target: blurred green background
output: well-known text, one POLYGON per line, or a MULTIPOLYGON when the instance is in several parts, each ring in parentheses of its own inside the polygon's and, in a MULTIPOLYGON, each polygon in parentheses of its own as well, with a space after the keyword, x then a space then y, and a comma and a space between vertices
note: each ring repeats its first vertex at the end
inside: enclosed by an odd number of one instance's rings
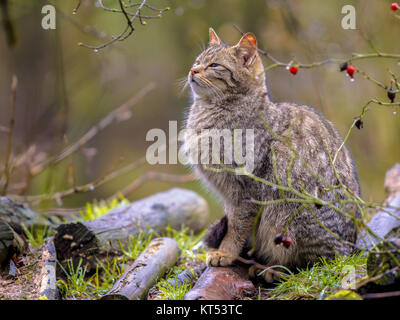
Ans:
MULTIPOLYGON (((95 0, 82 0, 77 14, 71 14, 79 1, 41 1, 11 0, 9 10, 15 26, 18 39, 15 47, 8 47, 3 28, 0 33, 0 126, 8 127, 10 114, 10 84, 13 73, 18 77, 16 128, 14 134, 13 155, 22 154, 29 146, 36 145, 35 158, 55 154, 66 145, 65 135, 70 143, 80 138, 90 127, 149 83, 155 82, 157 87, 134 108, 130 119, 113 125, 95 137, 84 149, 65 161, 45 171, 31 181, 26 194, 38 194, 69 188, 68 165, 73 164, 77 185, 92 181, 111 169, 123 156, 125 164, 144 155, 150 143, 145 140, 146 132, 154 127, 168 131, 168 120, 177 120, 181 127, 190 103, 188 91, 183 92, 178 80, 185 77, 195 57, 207 43, 209 26, 213 27, 225 42, 235 44, 241 36, 232 24, 237 24, 243 30, 255 33, 260 47, 281 61, 289 62, 294 55, 301 63, 309 63, 330 57, 348 59, 352 52, 364 53, 373 51, 366 40, 370 39, 381 52, 399 53, 400 45, 399 39, 400 23, 390 9, 390 1, 378 0, 361 1, 275 0, 148 0, 149 4, 159 8, 172 7, 160 19, 148 20, 146 26, 135 23, 136 29, 131 37, 97 52, 78 46, 78 42, 96 45, 105 42, 124 28, 125 20, 121 14, 106 12, 97 6, 95 0), (41 7, 46 4, 53 4, 57 9, 57 30, 41 29, 41 7), (342 7, 349 4, 356 8, 356 30, 345 30, 341 28, 342 7), (105 39, 98 39, 93 35, 92 30, 105 39)), ((365 102, 375 97, 387 102, 386 92, 357 74, 354 82, 338 71, 338 65, 329 65, 318 68, 301 69, 295 77, 283 68, 274 68, 266 74, 274 101, 295 102, 313 106, 333 122, 343 136, 365 102)), ((400 157, 399 139, 400 133, 400 110, 374 105, 364 120, 364 129, 352 131, 348 144, 358 168, 364 200, 382 201, 385 197, 383 185, 385 173, 400 157)), ((156 167, 145 165, 91 192, 63 198, 62 207, 80 207, 91 200, 106 198, 149 170, 181 174, 190 171, 181 165, 164 165, 156 167)), ((355 66, 388 86, 390 79, 389 69, 400 77, 400 66, 396 60, 373 59, 354 62, 355 66)), ((178 184, 150 180, 127 197, 132 201, 158 191, 165 190, 178 184)), ((213 218, 220 216, 222 211, 217 199, 196 181, 179 185, 199 192, 209 200, 213 218)), ((8 135, 0 131, 0 162, 4 163, 8 135)), ((14 172, 12 183, 17 184, 25 180, 22 168, 14 172)), ((47 210, 62 204, 48 201, 40 203, 40 209, 47 210)), ((104 4, 118 9, 118 1, 106 0, 104 4)), ((272 62, 264 60, 266 66, 272 62)))

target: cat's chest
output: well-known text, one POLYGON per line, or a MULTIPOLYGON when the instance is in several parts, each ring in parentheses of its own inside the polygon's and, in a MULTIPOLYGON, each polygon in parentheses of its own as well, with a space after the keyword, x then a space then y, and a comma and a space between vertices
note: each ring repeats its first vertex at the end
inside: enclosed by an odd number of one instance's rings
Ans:
POLYGON ((194 104, 191 108, 187 121, 186 128, 196 130, 214 129, 231 128, 231 122, 234 120, 231 113, 219 107, 215 106, 206 106, 198 104, 194 104))

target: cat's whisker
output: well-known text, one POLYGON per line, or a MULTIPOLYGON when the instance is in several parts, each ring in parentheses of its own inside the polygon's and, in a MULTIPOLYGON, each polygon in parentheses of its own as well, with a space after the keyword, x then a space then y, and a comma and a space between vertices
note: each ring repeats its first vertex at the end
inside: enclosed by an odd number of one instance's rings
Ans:
POLYGON ((181 90, 181 88, 186 86, 188 81, 187 76, 183 77, 182 77, 176 80, 175 79, 175 83, 181 90))
POLYGON ((187 77, 185 76, 186 77, 182 77, 176 80, 175 83, 176 86, 179 90, 178 94, 180 98, 180 95, 181 97, 187 88, 188 88, 189 84, 187 77))
POLYGON ((187 80, 184 85, 180 91, 179 94, 180 98, 181 97, 185 91, 189 86, 189 84, 187 80))
POLYGON ((218 87, 208 79, 204 78, 204 80, 208 85, 208 86, 219 98, 223 98, 224 96, 224 95, 221 89, 218 87))
POLYGON ((212 91, 218 98, 222 98, 222 96, 221 94, 213 84, 210 80, 207 79, 202 77, 198 77, 204 85, 212 91))

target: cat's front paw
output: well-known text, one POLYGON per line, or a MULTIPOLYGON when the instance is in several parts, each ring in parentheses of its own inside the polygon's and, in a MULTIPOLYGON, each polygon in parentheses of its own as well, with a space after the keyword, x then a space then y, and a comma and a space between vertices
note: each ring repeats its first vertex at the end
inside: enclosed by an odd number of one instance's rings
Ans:
POLYGON ((206 262, 207 266, 219 267, 219 266, 223 267, 231 265, 236 258, 236 257, 233 256, 223 251, 215 249, 212 249, 207 252, 206 258, 206 262))

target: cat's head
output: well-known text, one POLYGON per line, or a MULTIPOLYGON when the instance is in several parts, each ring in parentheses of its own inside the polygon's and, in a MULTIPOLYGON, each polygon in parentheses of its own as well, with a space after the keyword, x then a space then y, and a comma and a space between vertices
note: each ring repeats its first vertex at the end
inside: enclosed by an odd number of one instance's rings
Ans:
POLYGON ((252 33, 246 33, 236 45, 230 46, 223 43, 211 27, 209 30, 209 46, 196 59, 188 75, 188 81, 195 98, 213 98, 220 99, 237 94, 246 94, 249 90, 260 91, 258 90, 266 91, 264 69, 262 62, 257 49, 257 41, 255 37, 252 33))

